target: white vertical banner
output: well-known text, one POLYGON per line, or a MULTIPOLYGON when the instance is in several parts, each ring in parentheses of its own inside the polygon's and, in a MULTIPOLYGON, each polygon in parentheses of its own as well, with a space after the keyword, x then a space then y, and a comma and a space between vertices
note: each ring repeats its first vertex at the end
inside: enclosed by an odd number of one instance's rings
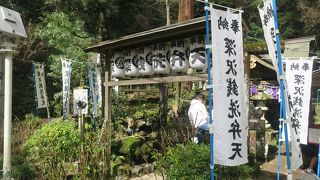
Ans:
POLYGON ((44 70, 44 65, 45 64, 41 63, 34 62, 34 75, 35 81, 36 95, 37 109, 46 108, 48 107, 48 103, 46 91, 45 75, 44 70))
POLYGON ((73 92, 73 111, 74 109, 73 114, 75 115, 79 115, 80 111, 80 109, 77 103, 80 101, 84 102, 86 103, 86 107, 82 109, 81 108, 81 113, 84 114, 88 114, 88 105, 89 107, 88 100, 88 90, 86 89, 74 89, 73 92))
POLYGON ((96 64, 93 65, 93 69, 92 71, 91 66, 89 63, 88 68, 88 76, 89 82, 90 94, 92 102, 92 110, 93 116, 95 119, 98 115, 98 95, 97 91, 96 74, 96 64), (93 72, 94 70, 94 74, 93 72))
POLYGON ((258 7, 259 12, 261 21, 262 21, 262 25, 264 32, 264 36, 267 44, 269 55, 271 59, 277 75, 279 75, 278 61, 277 58, 276 38, 275 25, 274 19, 274 15, 273 8, 274 8, 273 1, 271 0, 264 0, 263 3, 263 7, 258 7))
POLYGON ((308 134, 308 127, 310 96, 312 76, 313 60, 286 60, 286 79, 288 88, 289 96, 289 109, 291 113, 291 129, 295 134, 299 135, 301 145, 302 144, 307 144, 308 134))
POLYGON ((98 96, 98 104, 99 106, 102 105, 102 90, 101 83, 102 85, 101 72, 101 68, 102 67, 98 66, 96 68, 96 80, 97 86, 96 84, 96 89, 98 96))
POLYGON ((310 97, 312 76, 313 61, 309 60, 302 60, 296 59, 294 60, 286 60, 286 79, 288 91, 288 95, 289 105, 288 103, 289 111, 289 117, 291 121, 290 126, 291 137, 292 147, 292 155, 293 159, 292 168, 295 169, 299 168, 303 164, 302 159, 300 147, 300 144, 307 144, 308 140, 308 129, 310 101, 310 97))
POLYGON ((70 60, 65 59, 61 59, 62 69, 62 79, 63 87, 62 91, 63 95, 63 115, 64 119, 68 117, 69 113, 69 106, 70 88, 70 83, 72 67, 71 64, 72 64, 70 60))
POLYGON ((97 54, 96 65, 96 89, 98 96, 98 105, 101 105, 102 103, 102 90, 101 83, 102 85, 101 72, 101 55, 99 54, 97 54))
POLYGON ((244 75, 243 54, 242 14, 241 12, 233 13, 229 11, 225 11, 213 9, 211 4, 211 21, 212 43, 212 52, 213 56, 212 61, 213 66, 212 70, 213 86, 213 108, 214 130, 214 152, 215 164, 230 166, 235 166, 246 163, 248 162, 247 153, 247 130, 248 126, 245 99, 244 85, 245 83, 244 75))

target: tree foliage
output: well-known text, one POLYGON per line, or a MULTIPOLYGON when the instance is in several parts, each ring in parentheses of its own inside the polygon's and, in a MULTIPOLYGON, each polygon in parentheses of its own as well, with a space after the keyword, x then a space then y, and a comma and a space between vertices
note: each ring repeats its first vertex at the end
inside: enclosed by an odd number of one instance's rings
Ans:
MULTIPOLYGON (((79 0, 70 0, 66 1, 58 0, 37 0, 29 1, 7 0, 2 0, 0 4, 20 12, 26 27, 28 38, 19 45, 18 53, 15 57, 16 61, 14 69, 14 98, 13 111, 17 116, 21 116, 25 113, 34 111, 34 102, 33 95, 31 69, 27 63, 23 64, 20 62, 37 61, 46 63, 47 81, 49 99, 51 99, 51 112, 55 109, 58 116, 60 111, 57 105, 61 104, 61 99, 59 95, 61 91, 61 67, 60 58, 65 57, 73 60, 72 87, 78 86, 81 76, 86 76, 86 63, 91 56, 82 49, 102 40, 110 39, 144 30, 165 25, 166 20, 165 9, 165 0, 79 0), (21 99, 22 96, 26 98, 21 99)), ((308 0, 283 0, 277 2, 279 21, 279 25, 282 39, 298 37, 319 34, 320 24, 319 15, 320 2, 308 0)), ((261 0, 216 0, 215 3, 236 8, 242 8, 244 11, 244 22, 250 27, 249 31, 245 32, 245 42, 264 41, 263 33, 257 7, 261 2, 261 0)), ((178 0, 170 0, 171 12, 171 22, 175 23, 178 18, 178 0)), ((195 17, 204 16, 203 3, 195 2, 195 17)))

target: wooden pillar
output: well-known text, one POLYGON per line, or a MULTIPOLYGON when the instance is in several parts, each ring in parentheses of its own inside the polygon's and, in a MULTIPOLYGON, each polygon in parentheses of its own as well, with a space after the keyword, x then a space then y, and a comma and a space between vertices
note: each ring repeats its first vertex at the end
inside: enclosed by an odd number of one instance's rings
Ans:
MULTIPOLYGON (((247 105, 248 108, 250 105, 249 91, 250 89, 250 54, 247 52, 245 52, 244 55, 244 68, 245 84, 245 102, 247 105)), ((249 111, 249 107, 247 110, 248 115, 249 113, 250 115, 249 111)), ((249 119, 251 117, 248 117, 248 121, 249 119)))
MULTIPOLYGON (((106 160, 107 178, 111 178, 111 134, 112 130, 111 123, 111 87, 107 86, 105 88, 105 115, 106 133, 106 148, 105 152, 106 160)), ((110 71, 106 71, 105 73, 105 77, 106 83, 111 80, 111 76, 110 71)))
POLYGON ((160 105, 160 124, 161 128, 165 127, 167 120, 167 116, 168 102, 167 104, 168 98, 168 83, 163 83, 159 85, 160 95, 159 101, 160 105))
MULTIPOLYGON (((111 136, 112 132, 111 119, 111 87, 107 86, 108 82, 111 81, 111 73, 110 62, 106 62, 104 89, 104 121, 102 127, 100 139, 100 144, 105 147, 104 148, 104 165, 105 169, 104 174, 105 179, 111 179, 111 136)), ((109 57, 110 53, 108 53, 106 57, 109 57)))
MULTIPOLYGON (((245 88, 245 94, 244 98, 246 107, 250 107, 250 67, 250 55, 248 52, 244 52, 244 71, 245 85, 244 90, 245 88)), ((253 159, 251 159, 249 160, 255 162, 256 148, 256 132, 249 129, 248 130, 248 145, 249 153, 253 153, 253 159)), ((251 108, 247 108, 246 111, 247 117, 248 127, 250 127, 250 117, 251 112, 249 112, 251 108)))

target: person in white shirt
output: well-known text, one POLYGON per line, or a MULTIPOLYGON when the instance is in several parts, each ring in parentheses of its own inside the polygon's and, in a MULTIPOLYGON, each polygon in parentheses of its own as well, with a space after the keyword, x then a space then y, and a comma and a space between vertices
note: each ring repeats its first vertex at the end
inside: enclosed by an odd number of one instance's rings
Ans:
POLYGON ((190 104, 190 106, 188 112, 188 117, 192 126, 195 137, 193 139, 194 142, 199 144, 203 142, 204 139, 203 134, 201 131, 202 130, 209 130, 207 123, 208 119, 208 113, 206 108, 204 104, 204 97, 202 94, 198 93, 194 96, 194 97, 190 104))

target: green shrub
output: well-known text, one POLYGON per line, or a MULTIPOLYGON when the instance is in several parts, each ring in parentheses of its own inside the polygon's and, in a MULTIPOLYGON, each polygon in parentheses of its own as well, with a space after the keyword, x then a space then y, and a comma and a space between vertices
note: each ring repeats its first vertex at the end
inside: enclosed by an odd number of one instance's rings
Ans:
MULTIPOLYGON (((34 171, 30 165, 23 160, 25 159, 19 158, 13 158, 11 161, 11 176, 13 179, 22 180, 30 180, 35 179, 36 175, 34 171)), ((0 160, 0 164, 3 164, 3 160, 1 158, 0 160)))
MULTIPOLYGON (((175 147, 168 149, 166 154, 162 155, 158 154, 154 156, 157 160, 156 165, 156 169, 163 173, 170 179, 210 179, 210 150, 208 145, 198 145, 193 143, 189 143, 185 145, 180 144, 175 147)), ((254 169, 246 165, 231 167, 215 165, 215 174, 216 178, 221 179, 249 179, 254 169)))
POLYGON ((66 121, 58 120, 44 125, 39 129, 35 131, 33 135, 26 141, 22 148, 22 152, 26 157, 27 161, 31 164, 36 171, 38 176, 47 179, 57 179, 65 176, 68 170, 65 166, 68 163, 73 163, 77 159, 79 152, 78 148, 79 138, 78 131, 76 125, 73 121, 66 121))
POLYGON ((90 125, 86 125, 85 128, 84 140, 83 144, 84 148, 84 171, 85 175, 94 179, 98 179, 102 177, 103 173, 104 170, 105 172, 106 167, 104 167, 103 160, 105 160, 101 157, 103 157, 104 146, 98 144, 100 135, 99 131, 94 131, 93 127, 90 125))

